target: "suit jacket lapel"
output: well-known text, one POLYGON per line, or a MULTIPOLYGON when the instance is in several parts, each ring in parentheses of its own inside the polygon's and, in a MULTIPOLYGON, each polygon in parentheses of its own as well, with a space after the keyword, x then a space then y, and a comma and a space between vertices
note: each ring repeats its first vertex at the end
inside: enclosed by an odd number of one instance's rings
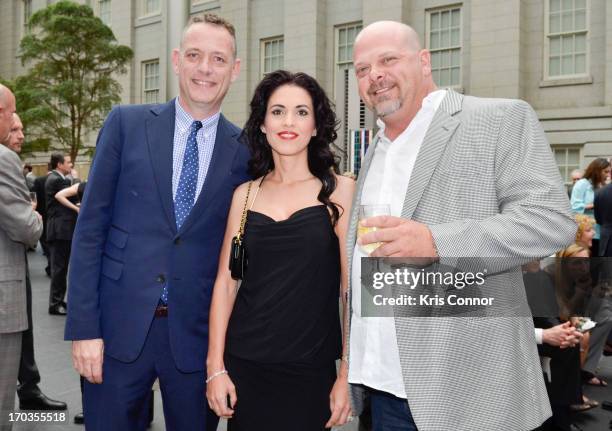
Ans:
POLYGON ((228 122, 221 113, 218 124, 215 143, 211 160, 202 189, 195 204, 187 218, 181 227, 179 233, 186 231, 192 225, 194 221, 199 219, 204 211, 209 207, 215 195, 226 180, 230 174, 232 163, 239 145, 236 135, 229 126, 228 122))
POLYGON ((463 96, 449 89, 446 95, 442 101, 427 131, 420 149, 410 178, 404 203, 402 209, 401 218, 411 219, 413 214, 424 191, 428 184, 446 146, 459 124, 459 120, 453 117, 461 108, 463 96))
POLYGON ((147 141, 155 179, 162 204, 171 229, 176 233, 176 225, 172 189, 172 171, 173 149, 175 122, 175 103, 174 99, 165 104, 152 107, 151 112, 155 115, 146 121, 146 125, 147 141))
MULTIPOLYGON (((352 208, 350 217, 346 243, 348 263, 349 285, 351 284, 352 264, 354 249, 357 237, 357 226, 358 222, 359 206, 365 180, 373 158, 378 141, 377 137, 369 147, 362 164, 357 181, 356 188, 352 204, 352 208)), ((351 295, 351 290, 349 287, 349 298, 351 295)), ((351 303, 349 299, 349 306, 351 308, 351 303)))

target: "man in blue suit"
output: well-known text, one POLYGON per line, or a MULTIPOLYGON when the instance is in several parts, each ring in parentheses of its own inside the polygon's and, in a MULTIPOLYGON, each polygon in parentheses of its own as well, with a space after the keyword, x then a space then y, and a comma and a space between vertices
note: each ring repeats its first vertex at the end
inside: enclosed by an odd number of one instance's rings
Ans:
POLYGON ((153 382, 159 377, 167 430, 216 430, 217 419, 210 411, 205 400, 205 363, 207 351, 209 306, 229 206, 234 188, 248 179, 246 171, 249 152, 238 140, 240 130, 220 114, 220 107, 230 85, 238 76, 240 63, 236 56, 234 27, 212 13, 191 18, 184 31, 180 48, 173 51, 172 58, 180 89, 178 98, 162 105, 122 106, 113 108, 98 137, 96 153, 74 236, 70 272, 69 296, 65 338, 73 341, 73 363, 79 373, 86 378, 84 389, 84 412, 87 430, 144 430, 147 424, 147 402, 153 382))

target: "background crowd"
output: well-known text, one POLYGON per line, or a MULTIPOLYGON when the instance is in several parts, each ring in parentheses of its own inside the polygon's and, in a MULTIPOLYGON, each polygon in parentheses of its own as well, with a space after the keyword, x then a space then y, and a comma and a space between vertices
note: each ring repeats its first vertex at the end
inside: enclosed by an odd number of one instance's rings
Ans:
MULTIPOLYGON (((401 413, 402 423, 449 424, 462 408, 435 411, 433 397, 453 398, 453 390, 474 391, 470 402, 490 409, 477 409, 463 420, 497 426, 507 419, 531 426, 547 415, 547 405, 533 406, 521 397, 528 391, 543 391, 541 381, 520 376, 516 356, 528 357, 534 350, 518 343, 497 357, 513 372, 497 376, 498 390, 484 393, 480 378, 465 380, 471 369, 445 380, 442 370, 456 369, 450 361, 416 371, 428 359, 469 357, 458 331, 471 330, 488 340, 470 366, 482 373, 495 369, 496 341, 516 342, 515 334, 533 329, 519 319, 508 321, 508 327, 455 327, 449 319, 410 321, 434 342, 412 345, 407 320, 395 320, 401 338, 377 346, 376 355, 397 359, 373 371, 366 361, 373 348, 365 343, 368 334, 390 334, 361 316, 347 286, 358 278, 361 253, 356 239, 357 213, 343 212, 351 206, 354 183, 336 174, 329 144, 335 136, 335 118, 323 90, 308 75, 277 72, 267 75, 255 92, 247 130, 250 154, 237 140, 238 130, 218 112, 225 93, 214 93, 211 100, 198 99, 203 88, 221 86, 225 92, 239 71, 232 25, 211 15, 187 26, 181 48, 172 52, 181 87, 180 98, 158 107, 115 108, 102 131, 87 195, 67 154, 52 154, 47 175, 34 179, 28 166, 18 167, 17 183, 0 185, 0 197, 22 202, 15 213, 5 213, 0 223, 23 266, 23 299, 14 309, 17 324, 0 335, 19 333, 0 341, 13 344, 12 356, 0 357, 0 394, 4 409, 15 394, 16 358, 30 363, 18 369, 20 409, 65 410, 66 404, 46 397, 39 389, 32 339, 31 289, 27 287, 27 251, 39 238, 48 262, 50 315, 69 315, 65 338, 73 340, 74 365, 82 376, 89 424, 143 425, 149 416, 144 409, 131 413, 118 388, 132 378, 146 398, 153 380, 158 377, 167 396, 166 422, 185 428, 190 419, 180 412, 191 410, 199 428, 217 421, 205 416, 202 405, 206 381, 209 406, 220 416, 232 418, 235 429, 272 428, 273 410, 282 404, 283 424, 294 419, 306 430, 343 424, 349 419, 348 386, 369 394, 361 425, 366 429, 370 410, 375 422, 389 420, 379 406, 401 413), (226 267, 234 235, 245 218, 249 224, 248 248, 259 251, 237 295, 236 275, 226 267), (213 84, 197 77, 199 47, 217 43, 221 48, 212 54, 220 79, 213 84), (201 332, 208 338, 208 310, 197 301, 198 290, 180 288, 215 281, 210 320, 210 346, 206 362, 201 332), (147 152, 144 135, 161 146, 153 154, 153 170, 118 170, 125 163, 139 164, 147 152), (338 297, 352 318, 351 359, 339 326, 338 297), (291 260, 298 258, 329 270, 319 281, 306 264, 291 285, 282 282, 294 271, 291 260), (163 177, 159 201, 140 196, 158 177, 163 177), (503 417, 501 403, 508 399, 525 414, 503 417), (28 219, 20 235, 14 234, 11 219, 28 219), (71 265, 71 303, 65 303, 69 260, 71 265), (133 253, 153 264, 128 266, 133 253), (450 334, 454 349, 434 344, 450 334), (204 185, 217 200, 197 197, 204 185), (318 299, 310 289, 314 285, 327 287, 318 299), (200 399, 176 393, 179 387, 200 395, 200 399), (99 271, 104 274, 104 296, 98 288, 99 271), (247 177, 257 178, 253 195, 247 177), (23 206, 23 195, 30 190, 29 205, 23 206), (389 379, 380 388, 381 369, 389 379), (356 246, 347 253, 343 244, 352 242, 356 246), (150 280, 151 265, 160 274, 150 280), (219 216, 229 211, 229 225, 219 216), (253 303, 263 318, 252 314, 253 303), (240 400, 235 417, 236 389, 240 400), (168 160, 180 167, 173 172, 168 160), (70 260, 73 247, 80 251, 70 260), (334 361, 340 358, 338 375, 334 361)), ((410 185, 423 193, 406 217, 404 193, 388 193, 392 211, 387 218, 375 220, 394 234, 383 240, 370 233, 369 242, 385 242, 372 255, 452 256, 468 250, 468 226, 458 224, 454 212, 487 214, 493 232, 508 238, 479 234, 472 243, 497 251, 502 244, 520 255, 545 255, 565 242, 548 223, 565 233, 574 225, 561 206, 568 201, 553 182, 552 161, 534 114, 523 102, 484 102, 437 88, 425 70, 428 57, 411 28, 399 24, 373 24, 354 45, 361 96, 380 118, 379 147, 364 165, 357 193, 363 199, 376 198, 385 187, 407 190, 406 160, 418 175, 439 161, 417 164, 416 153, 392 154, 391 141, 416 141, 437 153, 443 164, 453 162, 474 139, 463 134, 454 135, 449 156, 424 132, 431 129, 441 136, 455 126, 453 114, 469 125, 494 111, 521 123, 516 127, 505 126, 486 135, 505 132, 495 143, 511 157, 524 157, 511 150, 521 144, 533 163, 549 174, 517 203, 516 172, 508 170, 484 183, 476 205, 462 200, 465 183, 452 181, 446 174, 410 185), (422 97, 410 99, 416 106, 396 104, 385 96, 394 73, 404 74, 394 84, 416 81, 422 97), (532 220, 541 242, 526 245, 509 226, 524 228, 517 220, 536 207, 541 218, 532 220), (408 67, 393 68, 395 58, 377 64, 380 40, 409 53, 408 67), (449 187, 453 199, 440 203, 442 192, 434 187, 449 187), (423 241, 402 242, 400 231, 423 241), (535 139, 512 134, 525 128, 535 139), (440 124, 439 108, 448 123, 440 124)), ((553 415, 541 430, 573 430, 572 415, 600 406, 583 394, 583 385, 608 385, 596 372, 602 355, 611 354, 609 268, 584 259, 612 256, 610 161, 596 158, 574 184, 569 195, 577 226, 574 244, 557 253, 554 264, 537 263, 525 266, 523 276, 533 309, 548 294, 550 310, 534 313, 535 335, 553 415)), ((12 173, 24 138, 11 92, 0 86, 0 136, 4 145, 0 157, 12 173)), ((497 153, 481 154, 473 161, 489 166, 499 162, 497 153)))

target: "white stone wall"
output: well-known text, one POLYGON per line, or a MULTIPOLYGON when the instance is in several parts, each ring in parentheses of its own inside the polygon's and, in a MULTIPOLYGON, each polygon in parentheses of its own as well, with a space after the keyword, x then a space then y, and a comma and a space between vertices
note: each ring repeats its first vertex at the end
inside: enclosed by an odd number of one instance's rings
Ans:
MULTIPOLYGON (((284 68, 294 71, 304 71, 316 77, 333 99, 335 92, 335 39, 337 26, 360 21, 365 25, 380 19, 402 20, 412 26, 425 42, 427 10, 460 4, 462 8, 462 77, 459 91, 478 96, 522 98, 530 103, 537 111, 552 145, 581 146, 584 164, 597 155, 612 155, 612 29, 612 2, 604 0, 590 0, 589 27, 589 78, 586 83, 544 82, 544 46, 545 0, 220 0, 203 1, 185 0, 162 0, 160 16, 142 18, 141 0, 113 0, 111 26, 119 42, 131 46, 135 55, 126 75, 118 77, 123 89, 122 103, 142 103, 142 61, 160 58, 160 101, 169 100, 178 93, 170 62, 173 45, 181 31, 174 18, 168 19, 168 8, 179 8, 186 21, 189 14, 212 11, 230 20, 236 26, 238 55, 242 62, 242 69, 238 79, 232 86, 223 106, 223 114, 240 126, 247 119, 250 97, 261 77, 261 39, 284 36, 284 68)), ((0 5, 0 76, 11 78, 23 72, 18 53, 18 46, 21 35, 22 0, 1 0, 0 5)), ((48 0, 33 0, 34 10, 46 5, 48 0)), ((96 0, 78 0, 96 6, 96 0)))

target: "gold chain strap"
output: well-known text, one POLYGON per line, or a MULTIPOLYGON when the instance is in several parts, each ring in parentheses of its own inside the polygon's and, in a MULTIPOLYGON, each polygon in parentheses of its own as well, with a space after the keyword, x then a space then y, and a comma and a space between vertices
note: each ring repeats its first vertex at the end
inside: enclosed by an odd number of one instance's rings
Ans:
POLYGON ((247 212, 247 208, 251 187, 253 182, 251 179, 248 186, 247 193, 244 205, 241 221, 240 227, 238 233, 236 237, 236 241, 241 245, 242 237, 244 234, 244 229, 246 221, 247 212))

